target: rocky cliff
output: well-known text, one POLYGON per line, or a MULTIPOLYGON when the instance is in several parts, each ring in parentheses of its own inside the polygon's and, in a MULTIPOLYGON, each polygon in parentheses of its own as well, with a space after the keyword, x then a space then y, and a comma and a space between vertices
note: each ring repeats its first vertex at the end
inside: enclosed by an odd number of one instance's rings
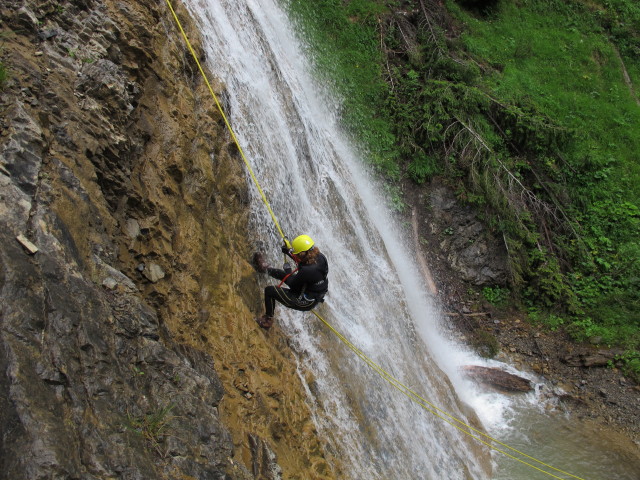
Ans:
MULTIPOLYGON (((247 186, 240 159, 176 29, 165 2, 148 0, 78 0, 60 1, 4 0, 0 6, 2 38, 1 60, 9 75, 0 92, 0 237, 0 479, 75 478, 81 479, 335 478, 340 468, 328 459, 312 422, 296 367, 284 337, 276 330, 265 335, 251 319, 260 308, 260 292, 250 266, 247 224, 247 186)), ((176 8, 198 53, 199 35, 180 4, 176 8)))

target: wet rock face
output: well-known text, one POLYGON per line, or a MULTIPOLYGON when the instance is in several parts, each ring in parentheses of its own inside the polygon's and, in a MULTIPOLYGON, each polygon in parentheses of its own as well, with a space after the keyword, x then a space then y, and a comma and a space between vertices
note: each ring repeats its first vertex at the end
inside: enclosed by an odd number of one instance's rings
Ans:
MULTIPOLYGON (((334 478, 312 420, 292 353, 279 329, 267 337, 252 320, 261 305, 261 293, 248 261, 250 245, 246 228, 248 196, 241 163, 233 155, 229 137, 164 3, 148 0, 62 1, 8 0, 0 4, 0 21, 12 29, 0 54, 10 76, 0 94, 0 439, 0 478, 246 479, 256 475, 273 478, 295 474, 303 478, 334 478), (235 385, 238 372, 243 372, 243 391, 235 385)), ((198 55, 203 58, 198 32, 179 2, 173 2, 198 55)))
MULTIPOLYGON (((158 141, 177 152, 170 160, 178 165, 186 147, 174 138, 184 136, 190 150, 190 170, 197 161, 209 163, 210 149, 193 147, 197 136, 192 124, 152 125, 152 118, 163 120, 157 102, 158 89, 173 95, 178 88, 197 87, 185 84, 183 68, 189 68, 180 45, 172 41, 159 19, 156 2, 63 2, 7 1, 0 8, 1 23, 14 27, 2 59, 11 76, 0 94, 0 154, 0 424, 1 434, 0 478, 15 479, 57 478, 234 478, 251 478, 246 468, 233 458, 233 438, 218 416, 223 389, 210 355, 185 342, 178 342, 164 317, 162 293, 153 294, 153 282, 161 282, 175 266, 157 245, 144 250, 139 243, 146 234, 150 241, 159 223, 177 223, 150 190, 157 188, 161 193, 178 187, 160 182, 140 181, 146 159, 161 152, 158 141), (133 218, 142 226, 129 237, 120 228, 133 218), (159 76, 178 77, 173 86, 160 86, 159 76), (136 264, 147 261, 147 276, 135 270, 136 264), (159 136, 158 127, 174 132, 159 136), (27 240, 38 248, 29 250, 27 240)), ((203 191, 216 191, 211 183, 194 188, 190 201, 203 191)), ((213 136, 211 115, 198 126, 213 136)), ((185 107, 193 108, 194 95, 183 94, 185 107)))
POLYGON ((5 230, 0 234, 4 246, 1 259, 2 279, 0 301, 3 306, 0 366, 3 373, 2 419, 3 433, 3 478, 100 478, 124 476, 128 478, 171 478, 171 472, 178 471, 196 478, 218 478, 233 467, 229 464, 232 448, 229 434, 221 424, 216 409, 223 392, 209 356, 190 348, 164 341, 157 315, 137 296, 123 290, 110 292, 84 279, 74 264, 74 258, 65 259, 55 256, 59 244, 53 236, 38 235, 38 258, 28 256, 5 230), (185 462, 186 458, 200 458, 200 462, 185 462), (164 460, 159 465, 155 454, 164 460))

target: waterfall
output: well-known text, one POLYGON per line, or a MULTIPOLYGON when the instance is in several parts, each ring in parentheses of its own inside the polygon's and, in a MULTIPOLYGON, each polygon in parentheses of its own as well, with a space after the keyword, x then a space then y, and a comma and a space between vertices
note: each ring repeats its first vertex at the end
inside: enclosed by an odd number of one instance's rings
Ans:
MULTIPOLYGON (((410 249, 402 243, 402 232, 397 228, 363 165, 363 159, 340 130, 331 95, 314 82, 307 59, 283 11, 274 0, 186 0, 187 6, 201 28, 209 69, 225 87, 224 104, 236 134, 284 230, 290 238, 302 233, 310 235, 330 262, 330 291, 318 312, 375 362, 432 403, 458 418, 465 419, 448 375, 448 356, 453 354, 438 331, 437 312, 427 294, 427 287, 416 270, 410 249)), ((311 314, 286 310, 278 305, 275 318, 292 341, 302 371, 311 371, 315 380, 308 387, 308 398, 320 433, 326 437, 352 479, 387 479, 396 478, 445 479, 487 478, 481 454, 462 433, 415 404, 375 374, 311 314)), ((253 185, 249 186, 253 192, 252 229, 272 264, 281 263, 280 239, 253 185)))

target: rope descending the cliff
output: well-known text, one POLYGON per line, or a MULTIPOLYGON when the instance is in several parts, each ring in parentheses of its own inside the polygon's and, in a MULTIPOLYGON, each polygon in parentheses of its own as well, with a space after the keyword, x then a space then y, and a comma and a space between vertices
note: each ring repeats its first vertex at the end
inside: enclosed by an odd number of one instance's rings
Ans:
POLYGON ((409 388, 372 360, 338 331, 321 316, 315 310, 310 311, 323 323, 349 348, 378 374, 392 386, 398 390, 412 401, 461 432, 483 444, 491 449, 504 455, 516 461, 556 479, 565 480, 565 477, 558 476, 535 465, 515 456, 516 453, 529 460, 554 471, 575 479, 585 480, 582 478, 552 466, 522 452, 490 436, 482 431, 471 426, 436 406, 409 388), (497 447, 490 442, 499 445, 505 449, 497 447))
MULTIPOLYGON (((549 476, 561 480, 565 479, 540 467, 544 467, 560 474, 579 480, 585 480, 580 477, 558 469, 505 444, 442 410, 412 390, 374 362, 314 310, 311 312, 334 333, 339 339, 343 343, 385 380, 415 403, 455 428, 493 450, 549 476), (536 466, 526 460, 528 460, 537 464, 536 466), (519 454, 522 458, 515 456, 519 454)), ((236 145, 252 179, 277 229, 285 244, 290 247, 290 243, 284 233, 251 167, 223 109, 204 71, 176 13, 170 0, 165 0, 168 6, 187 46, 221 115, 232 138, 236 145)))
POLYGON ((222 107, 194 50, 189 40, 177 15, 170 0, 165 0, 173 16, 183 38, 192 56, 211 95, 238 150, 253 181, 284 243, 290 248, 290 243, 283 231, 271 207, 265 194, 262 189, 248 160, 222 107))

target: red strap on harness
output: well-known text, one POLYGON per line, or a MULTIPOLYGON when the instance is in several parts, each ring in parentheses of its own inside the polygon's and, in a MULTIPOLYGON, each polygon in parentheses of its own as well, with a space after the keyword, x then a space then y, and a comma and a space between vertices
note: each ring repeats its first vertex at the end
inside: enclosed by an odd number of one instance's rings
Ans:
POLYGON ((289 277, 298 271, 298 268, 297 268, 291 272, 284 277, 278 285, 278 287, 281 287, 289 277))

